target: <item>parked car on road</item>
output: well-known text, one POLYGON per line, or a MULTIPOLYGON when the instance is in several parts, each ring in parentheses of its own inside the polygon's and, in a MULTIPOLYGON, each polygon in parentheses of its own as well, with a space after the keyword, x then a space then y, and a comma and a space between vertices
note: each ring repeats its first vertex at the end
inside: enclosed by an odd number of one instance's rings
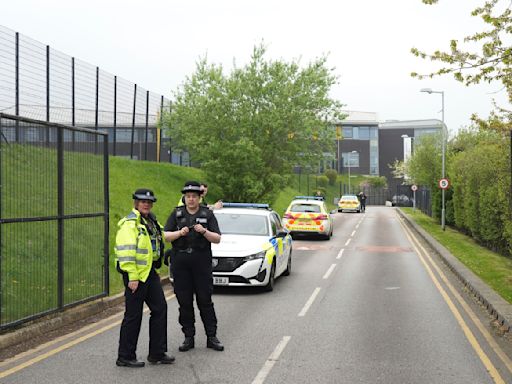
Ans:
POLYGON ((275 279, 279 276, 289 275, 291 271, 292 255, 292 239, 288 231, 283 228, 279 215, 266 204, 227 203, 223 203, 223 209, 215 209, 215 216, 218 222, 222 237, 219 244, 212 244, 212 251, 213 283, 217 286, 260 286, 269 291, 273 290, 275 279))
POLYGON ((413 206, 413 199, 404 194, 400 194, 402 195, 394 195, 391 200, 392 206, 396 206, 411 207, 413 206))
POLYGON ((326 239, 330 239, 333 233, 333 220, 328 210, 323 197, 317 196, 296 196, 289 205, 283 217, 282 223, 285 228, 289 230, 292 236, 299 235, 309 235, 313 234, 322 236, 326 239))
POLYGON ((338 203, 338 210, 339 212, 348 211, 361 212, 361 205, 359 199, 356 195, 343 195, 340 199, 338 203))

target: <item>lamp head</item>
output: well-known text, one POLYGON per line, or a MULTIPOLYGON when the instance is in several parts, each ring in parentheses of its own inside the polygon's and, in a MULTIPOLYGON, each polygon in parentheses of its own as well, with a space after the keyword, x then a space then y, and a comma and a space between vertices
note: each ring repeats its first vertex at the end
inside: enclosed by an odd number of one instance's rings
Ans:
POLYGON ((421 92, 425 92, 431 94, 433 93, 431 92, 433 92, 431 88, 423 88, 419 91, 421 92))

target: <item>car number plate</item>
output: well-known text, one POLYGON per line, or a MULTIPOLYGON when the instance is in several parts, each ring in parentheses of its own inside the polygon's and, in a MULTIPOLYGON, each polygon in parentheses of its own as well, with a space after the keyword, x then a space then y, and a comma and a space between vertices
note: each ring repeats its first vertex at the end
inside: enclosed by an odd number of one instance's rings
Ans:
POLYGON ((214 276, 213 279, 213 284, 216 285, 228 285, 229 283, 229 278, 227 277, 220 277, 214 276))

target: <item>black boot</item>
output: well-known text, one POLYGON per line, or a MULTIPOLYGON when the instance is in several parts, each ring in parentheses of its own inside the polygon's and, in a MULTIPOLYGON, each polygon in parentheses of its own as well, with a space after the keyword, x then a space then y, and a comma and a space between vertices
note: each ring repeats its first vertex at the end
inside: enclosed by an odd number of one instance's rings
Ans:
POLYGON ((176 357, 168 355, 165 353, 162 355, 157 357, 149 355, 148 354, 147 360, 152 364, 159 364, 157 363, 164 364, 170 364, 174 363, 176 357))
POLYGON ((116 362, 116 365, 119 366, 135 368, 145 367, 145 363, 137 360, 136 359, 130 360, 120 357, 119 356, 116 362))
POLYGON ((207 348, 211 348, 217 351, 222 351, 224 350, 224 346, 223 345, 216 336, 211 336, 207 337, 207 348))
POLYGON ((194 337, 185 337, 184 342, 179 347, 179 351, 184 352, 194 348, 194 337))

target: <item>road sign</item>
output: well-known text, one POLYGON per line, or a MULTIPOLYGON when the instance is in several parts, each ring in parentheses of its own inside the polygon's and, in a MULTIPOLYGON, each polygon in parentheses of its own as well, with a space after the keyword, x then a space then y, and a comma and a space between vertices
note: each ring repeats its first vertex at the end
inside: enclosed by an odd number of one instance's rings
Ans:
POLYGON ((439 188, 444 189, 448 189, 450 184, 449 180, 447 178, 443 178, 439 180, 438 183, 439 188))
POLYGON ((417 185, 412 185, 411 188, 412 191, 414 192, 418 190, 418 189, 417 185))

